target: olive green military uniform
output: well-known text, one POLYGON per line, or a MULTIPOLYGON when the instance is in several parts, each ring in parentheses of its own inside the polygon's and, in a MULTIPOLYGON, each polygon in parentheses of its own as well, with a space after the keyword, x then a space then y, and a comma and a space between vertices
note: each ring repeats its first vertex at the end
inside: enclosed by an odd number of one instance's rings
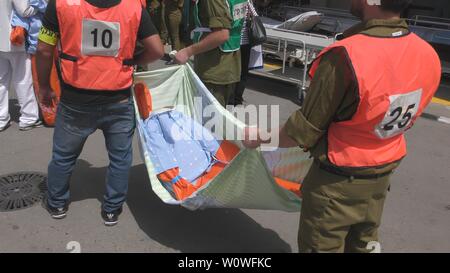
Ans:
POLYGON ((192 45, 193 41, 191 35, 192 32, 195 28, 195 17, 193 12, 195 8, 195 2, 191 0, 185 0, 183 7, 182 26, 182 28, 180 36, 182 41, 182 45, 187 46, 185 47, 192 45))
MULTIPOLYGON (((197 74, 211 92, 222 105, 226 105, 230 99, 235 88, 236 83, 240 81, 241 67, 241 60, 240 51, 226 53, 217 48, 212 50, 195 56, 194 66, 197 74)), ((231 29, 232 19, 228 5, 225 0, 200 0, 198 4, 199 10, 199 19, 203 27, 212 28, 222 28, 231 29)))
POLYGON ((168 31, 172 46, 172 49, 178 51, 183 48, 180 37, 180 32, 183 14, 183 8, 184 0, 165 0, 165 20, 168 31))
POLYGON ((169 39, 168 31, 166 25, 164 13, 165 9, 165 4, 161 1, 163 0, 147 0, 147 7, 148 11, 150 14, 153 22, 158 31, 163 44, 167 43, 169 39))
MULTIPOLYGON (((286 128, 288 135, 298 142, 300 146, 308 148, 316 161, 304 181, 302 189, 303 199, 299 231, 299 251, 304 252, 368 252, 367 246, 370 241, 378 241, 377 229, 380 225, 385 199, 388 191, 390 174, 399 166, 400 162, 395 162, 384 166, 363 168, 341 168, 333 165, 328 158, 327 130, 332 122, 336 122, 350 120, 358 109, 359 101, 358 84, 344 48, 335 48, 323 56, 317 71, 312 81, 302 109, 294 113, 287 122, 286 128)), ((357 25, 344 33, 344 38, 359 33, 379 37, 392 37, 395 32, 409 33, 406 21, 399 20, 373 20, 357 25)))

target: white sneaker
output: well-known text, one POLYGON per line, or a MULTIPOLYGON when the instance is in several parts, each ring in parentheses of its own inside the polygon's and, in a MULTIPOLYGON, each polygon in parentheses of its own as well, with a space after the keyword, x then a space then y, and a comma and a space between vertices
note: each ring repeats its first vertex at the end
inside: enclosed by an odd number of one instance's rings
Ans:
POLYGON ((19 126, 19 130, 22 131, 27 131, 31 130, 35 128, 39 128, 44 126, 43 125, 42 121, 39 120, 34 123, 30 125, 23 126, 19 126))
POLYGON ((0 132, 2 132, 6 130, 11 126, 11 122, 9 120, 5 126, 0 128, 0 132))

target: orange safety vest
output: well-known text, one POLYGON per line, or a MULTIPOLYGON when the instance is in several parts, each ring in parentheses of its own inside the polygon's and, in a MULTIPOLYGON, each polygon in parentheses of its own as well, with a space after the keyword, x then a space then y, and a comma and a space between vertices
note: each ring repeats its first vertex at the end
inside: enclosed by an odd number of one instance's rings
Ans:
POLYGON ((132 60, 137 39, 137 35, 142 13, 142 7, 140 1, 122 1, 116 6, 109 8, 98 8, 83 0, 58 0, 56 5, 60 31, 60 57, 62 77, 65 83, 78 88, 92 90, 105 90, 112 91, 121 90, 131 87, 133 81, 132 77, 133 71, 132 60))
POLYGON ((401 37, 383 38, 372 37, 362 34, 355 35, 338 42, 323 50, 311 67, 310 74, 313 78, 321 59, 324 54, 334 48, 341 47, 345 48, 351 62, 358 84, 360 101, 357 111, 350 121, 333 122, 328 129, 328 158, 334 165, 342 167, 375 167, 395 162, 405 157, 407 152, 404 132, 410 129, 432 99, 440 83, 441 67, 438 55, 430 45, 413 33, 401 37))

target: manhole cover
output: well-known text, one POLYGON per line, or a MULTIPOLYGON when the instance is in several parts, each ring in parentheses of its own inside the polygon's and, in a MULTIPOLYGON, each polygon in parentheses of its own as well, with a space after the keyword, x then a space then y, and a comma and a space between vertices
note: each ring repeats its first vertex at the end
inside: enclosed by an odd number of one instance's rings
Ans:
POLYGON ((29 208, 42 200, 46 191, 46 186, 47 178, 43 173, 22 172, 18 173, 0 176, 0 212, 11 211, 29 208))

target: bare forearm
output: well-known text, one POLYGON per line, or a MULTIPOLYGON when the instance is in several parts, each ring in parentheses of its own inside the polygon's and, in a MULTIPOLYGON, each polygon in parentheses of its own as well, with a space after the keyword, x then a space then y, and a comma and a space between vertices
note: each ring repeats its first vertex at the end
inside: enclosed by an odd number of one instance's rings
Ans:
POLYGON ((38 72, 38 79, 41 86, 48 87, 50 86, 50 76, 53 63, 53 56, 54 48, 42 42, 39 42, 38 47, 38 49, 36 55, 36 68, 38 72))
POLYGON ((135 57, 134 62, 137 65, 146 65, 155 61, 161 59, 162 56, 153 52, 149 52, 145 51, 144 52, 135 57))
POLYGON ((161 41, 159 37, 159 35, 154 35, 150 37, 145 39, 142 43, 144 48, 143 52, 138 55, 134 57, 134 63, 138 65, 146 65, 157 60, 161 59, 164 55, 164 48, 161 41))
POLYGON ((191 57, 214 49, 225 43, 229 38, 229 29, 213 29, 213 31, 205 36, 201 41, 188 47, 181 50, 176 54, 175 58, 175 62, 179 64, 186 64, 191 57))
POLYGON ((226 42, 229 38, 229 30, 227 29, 223 29, 215 31, 214 31, 210 33, 203 39, 198 43, 196 43, 192 45, 188 48, 190 55, 193 56, 203 53, 207 52, 216 48, 217 48, 226 42))

